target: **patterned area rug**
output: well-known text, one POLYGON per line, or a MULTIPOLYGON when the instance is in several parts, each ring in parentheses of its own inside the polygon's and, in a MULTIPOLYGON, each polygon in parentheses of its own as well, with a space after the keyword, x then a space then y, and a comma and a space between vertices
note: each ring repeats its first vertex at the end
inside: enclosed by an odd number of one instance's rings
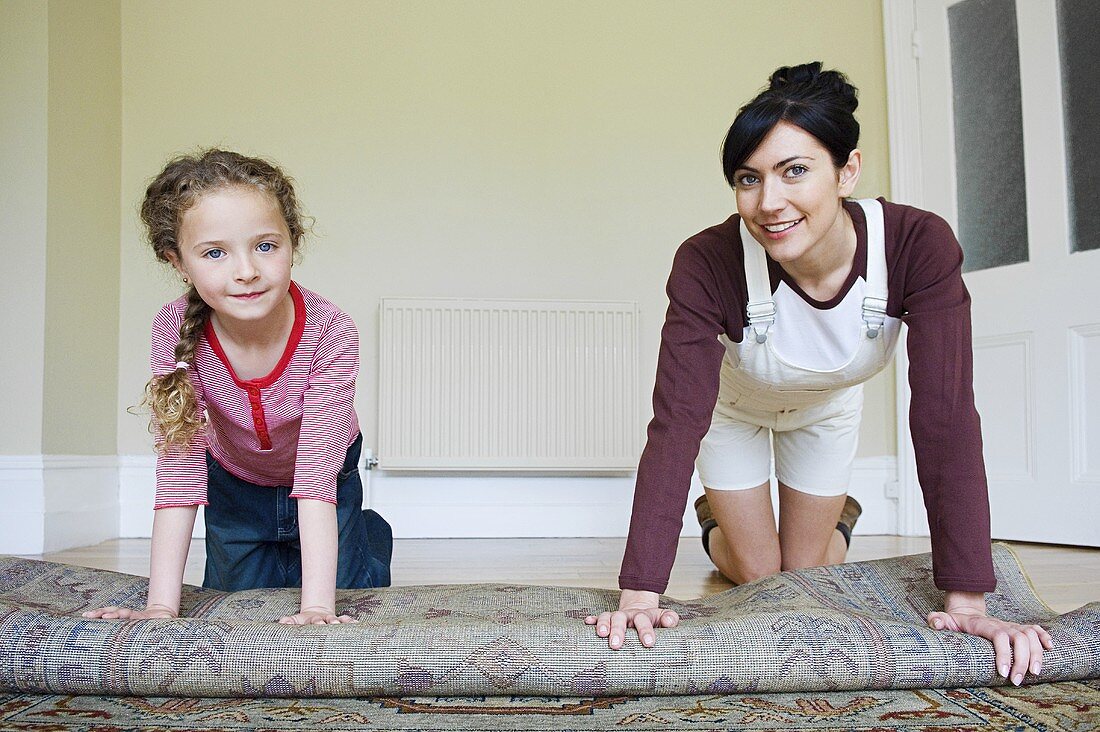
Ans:
POLYGON ((300 699, 160 698, 0 694, 0 730, 71 732, 159 731, 328 730, 374 730, 397 731, 430 730, 615 730, 750 730, 754 731, 809 730, 820 732, 843 730, 953 732, 1022 732, 1028 730, 1079 732, 1100 729, 1100 681, 1048 683, 1021 687, 774 694, 749 694, 654 697, 418 697, 358 699, 300 699))
MULTIPOLYGON (((85 568, 0 557, 0 690, 41 694, 83 694, 124 697, 253 697, 265 699, 257 709, 274 709, 274 698, 339 697, 423 697, 426 708, 452 696, 579 697, 547 704, 587 704, 614 710, 591 698, 698 694, 720 706, 759 719, 780 711, 746 711, 745 700, 767 692, 796 693, 775 707, 825 704, 834 709, 847 708, 858 699, 896 699, 900 712, 922 703, 916 694, 835 697, 808 692, 996 686, 1004 682, 994 674, 991 643, 967 635, 928 630, 923 618, 943 600, 931 583, 928 554, 785 573, 695 601, 667 600, 684 618, 679 628, 662 631, 657 648, 642 649, 635 638, 621 651, 612 651, 581 621, 585 615, 613 607, 618 593, 607 590, 491 585, 427 586, 341 592, 339 610, 362 618, 358 625, 293 627, 271 622, 296 608, 297 591, 283 589, 228 593, 185 588, 182 619, 122 622, 80 619, 81 610, 107 604, 142 605, 148 581, 142 578, 85 568)), ((1037 599, 1011 552, 998 545, 993 553, 1000 588, 987 599, 994 614, 1020 622, 1041 622, 1052 634, 1056 648, 1045 655, 1041 678, 1028 676, 1025 683, 1100 679, 1100 602, 1058 617, 1037 599)), ((370 709, 375 717, 402 720, 409 712, 372 701, 331 706, 334 710, 370 709)), ((200 704, 246 715, 249 705, 205 699, 200 704)), ((659 710, 680 702, 657 700, 630 702, 659 710)), ((187 702, 142 701, 172 709, 187 702)), ((1077 685, 1067 699, 1095 687, 1077 685)), ((65 697, 46 697, 56 709, 65 697)), ((119 708, 127 701, 98 701, 119 708)), ((989 699, 1011 698, 1008 689, 989 699)), ((9 705, 29 697, 7 697, 9 705)))

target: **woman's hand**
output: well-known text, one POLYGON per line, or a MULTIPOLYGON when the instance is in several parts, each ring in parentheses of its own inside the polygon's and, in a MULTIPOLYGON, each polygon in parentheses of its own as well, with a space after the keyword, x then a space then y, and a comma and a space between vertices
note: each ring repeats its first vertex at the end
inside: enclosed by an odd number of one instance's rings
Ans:
POLYGON ((1026 673, 1039 674, 1042 669, 1043 650, 1054 648, 1050 634, 1039 625, 1022 625, 987 616, 984 594, 971 592, 946 592, 944 611, 933 612, 928 615, 927 622, 932 629, 960 632, 984 638, 992 642, 995 653, 995 661, 998 673, 1017 686, 1021 684, 1026 673))
POLYGON ((598 617, 590 615, 585 620, 586 625, 595 625, 597 634, 603 638, 608 638, 609 648, 616 650, 622 648, 625 638, 627 627, 634 627, 643 646, 651 647, 655 644, 656 638, 654 627, 673 628, 679 623, 679 615, 673 610, 662 610, 659 606, 659 595, 653 592, 624 589, 621 594, 619 611, 601 613, 598 617))
POLYGON ((301 625, 312 625, 357 623, 357 620, 347 615, 336 616, 333 609, 313 607, 309 608, 303 607, 299 613, 281 618, 278 622, 282 624, 301 625))
POLYGON ((81 617, 97 619, 118 619, 129 620, 178 618, 178 611, 165 606, 152 605, 140 610, 116 606, 108 606, 83 612, 81 617))

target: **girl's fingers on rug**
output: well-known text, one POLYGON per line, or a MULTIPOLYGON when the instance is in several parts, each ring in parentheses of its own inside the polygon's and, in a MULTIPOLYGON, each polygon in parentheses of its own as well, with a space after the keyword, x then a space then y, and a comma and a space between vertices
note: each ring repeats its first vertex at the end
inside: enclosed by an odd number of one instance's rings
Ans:
POLYGON ((100 619, 108 619, 109 615, 116 612, 119 608, 113 606, 99 608, 94 610, 86 611, 81 614, 83 618, 100 619))
POLYGON ((669 628, 676 627, 679 622, 679 618, 678 613, 670 610, 662 612, 660 619, 660 624, 662 627, 669 628))
POLYGON ((130 608, 115 606, 109 606, 81 613, 82 617, 94 619, 158 619, 175 618, 176 615, 166 610, 155 609, 151 610, 137 610, 130 608))
POLYGON ((109 606, 82 613, 82 616, 86 618, 105 619, 124 619, 128 618, 132 611, 127 608, 115 606, 109 606))

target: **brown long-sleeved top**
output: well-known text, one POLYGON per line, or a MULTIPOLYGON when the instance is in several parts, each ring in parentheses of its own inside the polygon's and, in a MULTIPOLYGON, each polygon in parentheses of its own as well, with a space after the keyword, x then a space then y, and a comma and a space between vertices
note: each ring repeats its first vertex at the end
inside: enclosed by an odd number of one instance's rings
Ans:
MULTIPOLYGON (((911 390, 910 428, 931 531, 934 581, 941 590, 992 592, 996 585, 991 558, 988 496, 979 419, 973 397, 970 299, 961 276, 962 252, 947 222, 931 212, 883 201, 888 279, 888 315, 901 318, 908 326, 909 379, 911 390)), ((654 414, 638 470, 628 541, 619 579, 620 588, 664 592, 674 559, 693 468, 701 440, 708 430, 719 389, 719 371, 725 349, 717 338, 720 333, 739 343, 744 336, 747 289, 737 215, 688 239, 677 251, 667 286, 669 304, 663 329, 653 399, 654 414)), ((857 248, 852 270, 840 291, 825 307, 838 305, 858 277, 866 277, 867 241, 865 216, 859 204, 844 203, 857 231, 857 248)), ((768 258, 773 293, 781 279, 801 295, 802 291, 777 263, 768 258)))

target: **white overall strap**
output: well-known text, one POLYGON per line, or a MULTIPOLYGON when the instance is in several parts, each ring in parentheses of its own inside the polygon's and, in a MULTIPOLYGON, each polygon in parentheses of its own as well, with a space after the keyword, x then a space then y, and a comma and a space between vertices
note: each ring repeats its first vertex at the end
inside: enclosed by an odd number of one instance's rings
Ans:
POLYGON ((740 225, 740 236, 743 249, 745 270, 748 293, 748 302, 746 309, 748 325, 752 330, 758 343, 765 343, 768 330, 775 321, 776 307, 771 292, 770 279, 765 251, 750 233, 741 218, 740 225))
POLYGON ((885 320, 888 295, 888 282, 885 249, 884 224, 882 205, 877 199, 863 199, 858 202, 865 212, 867 235, 867 262, 866 295, 863 300, 862 311, 863 320, 868 324, 867 337, 872 339, 878 337, 885 320))

